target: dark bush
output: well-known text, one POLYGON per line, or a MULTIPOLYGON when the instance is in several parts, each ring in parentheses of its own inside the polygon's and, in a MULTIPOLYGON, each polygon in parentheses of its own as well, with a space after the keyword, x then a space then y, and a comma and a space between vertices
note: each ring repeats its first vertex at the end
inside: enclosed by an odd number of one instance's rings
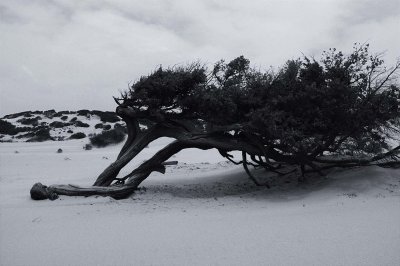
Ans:
POLYGON ((89 138, 92 145, 96 147, 105 147, 111 144, 116 144, 122 142, 124 139, 125 134, 122 131, 113 129, 114 130, 104 131, 99 134, 94 135, 94 136, 89 138))
POLYGON ((17 133, 24 132, 36 131, 39 128, 39 129, 43 127, 33 127, 34 128, 30 127, 16 127, 16 131, 17 133))
POLYGON ((84 128, 90 127, 90 125, 86 123, 82 122, 78 120, 74 122, 74 125, 77 127, 86 127, 84 128))
POLYGON ((61 114, 65 115, 73 113, 74 112, 68 111, 61 111, 58 113, 62 113, 61 114))
POLYGON ((0 119, 0 132, 1 134, 14 135, 18 133, 18 132, 15 126, 11 123, 5 120, 0 119))
POLYGON ((105 126, 101 123, 99 123, 95 125, 95 127, 96 129, 101 128, 103 128, 105 126))
POLYGON ((61 117, 63 114, 60 112, 58 112, 54 114, 53 117, 61 117))
POLYGON ((69 117, 65 115, 60 118, 60 119, 64 121, 66 121, 68 118, 69 117))
POLYGON ((74 117, 70 119, 70 122, 74 122, 77 121, 77 117, 74 117))
POLYGON ((69 129, 67 132, 68 133, 73 133, 73 131, 69 129))
POLYGON ((26 141, 28 142, 40 142, 48 140, 53 140, 53 139, 50 135, 50 129, 48 128, 44 128, 40 129, 34 133, 36 135, 31 138, 26 141))
POLYGON ((40 116, 33 118, 23 118, 16 121, 24 125, 28 125, 37 126, 39 124, 38 121, 38 120, 42 118, 38 117, 40 116))
POLYGON ((78 110, 77 113, 79 116, 85 116, 90 115, 90 111, 85 109, 81 110, 78 110))
POLYGON ((108 125, 104 125, 103 129, 106 130, 110 130, 111 129, 111 125, 107 124, 108 125))
POLYGON ((81 139, 87 137, 85 136, 87 135, 82 132, 77 132, 79 133, 75 133, 70 136, 70 139, 81 139))
POLYGON ((57 121, 55 121, 49 124, 51 125, 48 126, 55 128, 61 128, 72 125, 70 123, 66 123, 57 121))
POLYGON ((82 148, 85 150, 92 150, 93 146, 90 144, 84 144, 86 145, 82 148))
POLYGON ((23 111, 25 112, 14 113, 16 114, 11 114, 4 116, 4 118, 9 119, 13 119, 21 116, 25 116, 25 114, 29 114, 31 112, 29 111, 23 111))
POLYGON ((43 113, 46 117, 51 118, 53 117, 56 112, 54 109, 49 110, 43 112, 43 113))
POLYGON ((95 110, 91 112, 100 117, 100 120, 105 123, 107 122, 112 123, 120 121, 120 119, 115 112, 105 111, 99 111, 95 110))

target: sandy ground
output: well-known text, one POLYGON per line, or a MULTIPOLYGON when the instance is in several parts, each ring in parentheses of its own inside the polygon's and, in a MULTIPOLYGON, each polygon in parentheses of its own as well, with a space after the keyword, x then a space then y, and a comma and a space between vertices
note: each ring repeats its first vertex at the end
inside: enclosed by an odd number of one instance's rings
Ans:
MULTIPOLYGON (((400 170, 386 169, 375 167, 332 172, 327 178, 311 179, 299 185, 295 179, 271 180, 272 189, 256 187, 249 181, 241 168, 228 163, 215 151, 186 150, 171 160, 179 160, 179 165, 169 166, 165 175, 153 174, 142 184, 143 188, 131 197, 120 201, 101 197, 61 197, 55 201, 32 201, 29 196, 29 190, 33 183, 90 185, 101 171, 117 156, 119 146, 86 151, 81 148, 87 141, 74 141, 37 143, 0 143, 0 265, 400 265, 400 170), (56 153, 58 148, 63 148, 63 154, 56 153)), ((147 158, 169 140, 162 139, 144 150, 143 154, 122 172, 127 174, 137 164, 147 158)))

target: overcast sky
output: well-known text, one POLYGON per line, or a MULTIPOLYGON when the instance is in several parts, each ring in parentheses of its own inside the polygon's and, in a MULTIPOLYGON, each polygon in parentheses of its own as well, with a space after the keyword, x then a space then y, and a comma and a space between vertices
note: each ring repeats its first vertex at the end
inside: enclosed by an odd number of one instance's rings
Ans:
POLYGON ((112 96, 118 96, 120 90, 125 90, 129 83, 150 72, 160 65, 167 66, 199 60, 210 65, 222 58, 229 60, 241 55, 250 59, 253 65, 261 68, 278 67, 288 59, 297 58, 303 54, 318 57, 322 51, 332 46, 350 52, 354 42, 370 42, 372 52, 385 51, 386 62, 391 65, 400 55, 400 0, 237 0, 137 0, 95 0, 91 1, 77 0, 1 0, 0 5, 0 115, 27 110, 43 110, 47 109, 66 110, 91 109, 114 110, 115 106, 112 96))

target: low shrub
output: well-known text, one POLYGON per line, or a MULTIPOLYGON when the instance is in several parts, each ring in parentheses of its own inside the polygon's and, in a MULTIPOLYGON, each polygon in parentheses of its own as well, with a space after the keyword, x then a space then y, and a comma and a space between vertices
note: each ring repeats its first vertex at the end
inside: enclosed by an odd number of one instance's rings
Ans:
POLYGON ((104 125, 103 129, 106 130, 110 130, 111 129, 111 125, 107 124, 108 125, 104 125))
POLYGON ((28 138, 27 142, 40 142, 48 140, 53 140, 53 139, 50 134, 50 129, 48 128, 44 128, 37 130, 34 134, 36 135, 29 139, 28 138))
POLYGON ((106 112, 94 110, 92 113, 100 117, 100 120, 105 123, 107 122, 112 123, 120 121, 120 119, 115 112, 105 111, 106 112))
POLYGON ((116 144, 122 142, 124 139, 125 135, 122 131, 113 129, 114 130, 103 131, 103 132, 99 134, 95 134, 95 135, 89 138, 92 145, 96 147, 105 147, 111 144, 116 144))
POLYGON ((28 125, 37 126, 39 124, 38 121, 38 120, 42 119, 38 116, 34 118, 23 118, 16 121, 24 125, 28 125))
POLYGON ((43 112, 43 113, 46 117, 51 118, 53 117, 56 112, 54 109, 49 110, 43 112))
POLYGON ((99 123, 95 125, 95 129, 102 128, 105 126, 101 123, 99 123))
POLYGON ((14 113, 16 114, 11 114, 4 116, 4 118, 9 119, 13 119, 21 116, 25 116, 25 115, 30 113, 30 111, 23 111, 25 112, 14 113))
POLYGON ((9 122, 5 120, 0 119, 0 132, 1 134, 14 135, 18 133, 16 126, 9 122))
POLYGON ((58 121, 54 121, 48 125, 51 127, 56 128, 62 128, 68 126, 72 125, 70 123, 66 123, 58 121))
POLYGON ((74 117, 70 119, 70 122, 74 122, 77 121, 77 117, 74 117))
POLYGON ((85 150, 92 150, 93 146, 90 144, 84 144, 86 145, 82 148, 85 150))
POLYGON ((87 137, 85 136, 87 135, 82 132, 78 132, 73 134, 70 136, 70 139, 81 139, 87 137))
POLYGON ((53 117, 61 117, 63 114, 60 112, 58 112, 54 114, 53 117))
POLYGON ((86 127, 84 128, 90 127, 90 125, 79 120, 76 120, 74 123, 75 126, 78 127, 86 127))
POLYGON ((68 118, 69 117, 65 115, 60 118, 60 119, 64 121, 66 121, 68 118))
POLYGON ((81 110, 78 110, 77 113, 79 116, 86 116, 90 115, 90 111, 85 109, 81 110))

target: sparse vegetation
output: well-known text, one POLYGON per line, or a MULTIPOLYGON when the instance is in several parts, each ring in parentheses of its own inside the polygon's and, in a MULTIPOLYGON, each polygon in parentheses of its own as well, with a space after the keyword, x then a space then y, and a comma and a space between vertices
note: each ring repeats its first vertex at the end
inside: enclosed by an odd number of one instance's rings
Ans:
POLYGON ((90 115, 90 111, 85 109, 81 110, 79 110, 77 111, 77 115, 81 116, 85 116, 85 117, 89 115, 90 115))
POLYGON ((90 144, 85 144, 83 148, 85 150, 92 150, 93 146, 90 144))
POLYGON ((86 127, 84 128, 90 127, 90 125, 79 120, 76 120, 74 123, 75 126, 78 127, 86 127))
POLYGON ((92 145, 96 147, 105 147, 111 144, 116 144, 122 142, 124 139, 125 135, 122 131, 113 129, 113 130, 104 131, 100 134, 96 134, 89 138, 92 145))
POLYGON ((81 139, 87 137, 85 136, 87 135, 82 132, 78 132, 73 134, 70 136, 70 139, 81 139))
POLYGON ((14 135, 18 133, 16 126, 5 120, 0 119, 0 132, 1 134, 14 135))
POLYGON ((53 139, 50 134, 50 129, 48 128, 43 128, 38 130, 34 133, 35 135, 31 138, 26 141, 28 142, 40 142, 48 140, 53 140, 53 139))
POLYGON ((50 123, 49 126, 55 128, 61 128, 66 127, 71 125, 71 123, 67 123, 58 121, 54 121, 50 123))
POLYGON ((38 120, 41 120, 41 117, 38 116, 34 118, 23 118, 16 121, 24 125, 28 125, 37 126, 39 124, 38 120))
POLYGON ((112 123, 120 121, 120 119, 115 112, 111 112, 105 111, 106 112, 100 111, 92 111, 92 114, 99 116, 101 121, 105 123, 107 122, 112 123))

